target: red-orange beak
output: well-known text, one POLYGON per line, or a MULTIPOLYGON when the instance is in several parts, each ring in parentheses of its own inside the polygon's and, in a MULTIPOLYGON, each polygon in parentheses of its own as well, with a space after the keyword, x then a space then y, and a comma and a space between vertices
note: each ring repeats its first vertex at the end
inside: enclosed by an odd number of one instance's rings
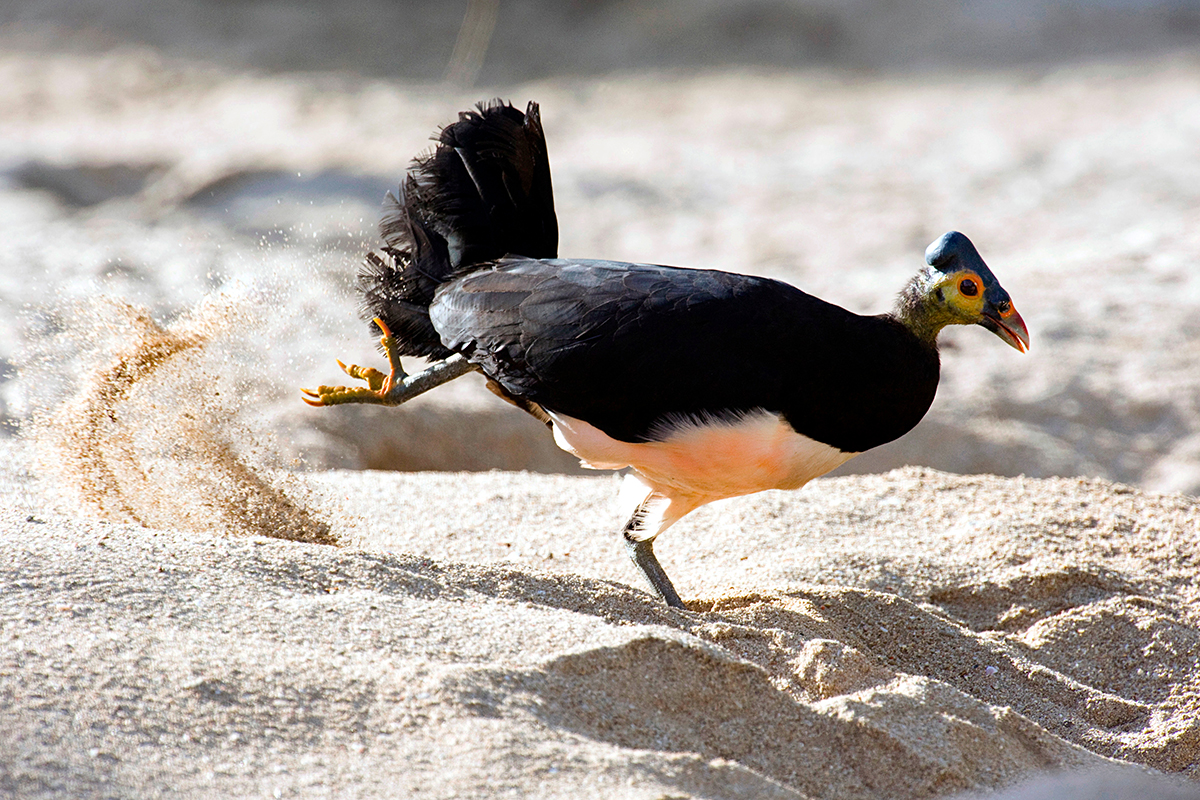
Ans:
POLYGON ((995 305, 987 303, 983 312, 983 318, 978 324, 990 330, 1012 347, 1023 353, 1029 349, 1030 341, 1028 330, 1022 318, 1010 301, 1006 301, 995 305))

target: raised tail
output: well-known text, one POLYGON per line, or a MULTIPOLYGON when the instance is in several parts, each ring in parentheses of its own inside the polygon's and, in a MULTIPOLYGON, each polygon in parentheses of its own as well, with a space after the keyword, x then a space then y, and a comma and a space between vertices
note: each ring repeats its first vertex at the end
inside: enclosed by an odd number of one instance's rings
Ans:
POLYGON ((450 355, 430 321, 428 309, 438 286, 480 264, 508 255, 550 259, 557 256, 558 234, 547 151, 538 105, 531 101, 524 113, 498 98, 459 115, 458 121, 442 129, 432 153, 415 158, 401 187, 399 199, 388 193, 381 225, 383 252, 370 254, 360 275, 366 318, 380 317, 394 333, 400 354, 442 359, 450 355))

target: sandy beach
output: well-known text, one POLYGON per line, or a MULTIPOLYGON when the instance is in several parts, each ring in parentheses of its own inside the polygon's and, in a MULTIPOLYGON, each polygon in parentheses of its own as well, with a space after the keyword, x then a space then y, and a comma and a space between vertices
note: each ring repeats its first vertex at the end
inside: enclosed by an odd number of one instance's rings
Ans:
POLYGON ((942 798, 996 791, 1003 798, 1200 797, 1200 227, 1200 60, 1187 52, 1059 66, 908 74, 753 67, 623 72, 460 88, 339 72, 275 72, 174 59, 145 46, 90 52, 0 52, 0 729, 0 795, 15 797, 265 797, 942 798), (620 545, 616 476, 582 470, 532 421, 466 378, 400 409, 306 408, 298 387, 339 381, 335 360, 383 365, 356 307, 355 269, 374 239, 379 203, 435 129, 478 100, 495 95, 542 104, 565 254, 726 269, 775 276, 860 313, 885 311, 932 239, 950 228, 968 232, 1027 320, 1034 346, 1023 356, 976 329, 944 337, 942 382, 932 411, 914 432, 799 490, 724 501, 697 511, 662 536, 656 549, 689 608, 671 611, 648 595, 620 545))

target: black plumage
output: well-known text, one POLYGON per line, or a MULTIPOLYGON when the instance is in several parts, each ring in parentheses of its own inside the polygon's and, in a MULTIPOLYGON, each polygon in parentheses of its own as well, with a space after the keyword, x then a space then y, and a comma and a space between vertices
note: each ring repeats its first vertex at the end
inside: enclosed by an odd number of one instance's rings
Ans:
POLYGON ((458 122, 443 129, 432 152, 415 160, 400 189, 400 198, 388 195, 381 227, 384 255, 370 254, 359 281, 369 315, 382 319, 397 336, 402 354, 444 359, 452 353, 440 343, 438 332, 429 324, 428 309, 436 291, 455 276, 510 253, 550 259, 557 255, 558 233, 546 146, 537 105, 531 102, 525 113, 498 101, 461 114, 458 122))
POLYGON ((925 265, 902 291, 892 313, 860 316, 775 280, 726 272, 557 257, 558 236, 546 144, 536 103, 523 112, 497 100, 465 113, 440 132, 434 152, 415 160, 397 198, 389 196, 381 228, 385 247, 370 257, 360 277, 366 311, 380 330, 393 369, 389 376, 370 368, 344 367, 351 376, 368 381, 367 388, 322 387, 305 395, 314 406, 359 402, 395 405, 470 370, 483 371, 495 392, 552 426, 558 443, 589 465, 630 468, 638 493, 623 532, 631 556, 660 597, 672 605, 683 605, 651 549, 654 537, 689 511, 712 500, 772 488, 796 488, 858 453, 900 437, 918 423, 933 401, 939 379, 938 332, 949 324, 979 324, 1022 352, 1030 340, 1021 316, 966 236, 951 231, 928 247, 925 265), (417 376, 400 370, 399 355, 427 356, 438 362, 417 376))
POLYGON ((725 417, 758 409, 781 413, 795 431, 846 452, 858 453, 901 436, 920 420, 933 400, 939 376, 937 351, 890 317, 862 317, 775 280, 715 271, 597 261, 535 260, 509 257, 447 283, 438 292, 429 312, 445 346, 468 357, 510 393, 588 423, 621 442, 647 442, 670 418, 689 416, 725 417))

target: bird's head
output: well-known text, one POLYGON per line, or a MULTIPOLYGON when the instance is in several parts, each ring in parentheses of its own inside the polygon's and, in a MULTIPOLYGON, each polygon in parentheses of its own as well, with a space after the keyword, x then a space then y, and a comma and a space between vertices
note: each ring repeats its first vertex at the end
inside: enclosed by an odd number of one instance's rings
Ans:
POLYGON ((897 316, 920 336, 933 340, 942 327, 952 324, 977 324, 991 331, 1008 344, 1021 352, 1028 350, 1030 340, 1026 325, 1014 306, 1009 295, 991 272, 970 240, 961 233, 952 230, 929 245, 925 252, 926 266, 901 294, 897 316))

